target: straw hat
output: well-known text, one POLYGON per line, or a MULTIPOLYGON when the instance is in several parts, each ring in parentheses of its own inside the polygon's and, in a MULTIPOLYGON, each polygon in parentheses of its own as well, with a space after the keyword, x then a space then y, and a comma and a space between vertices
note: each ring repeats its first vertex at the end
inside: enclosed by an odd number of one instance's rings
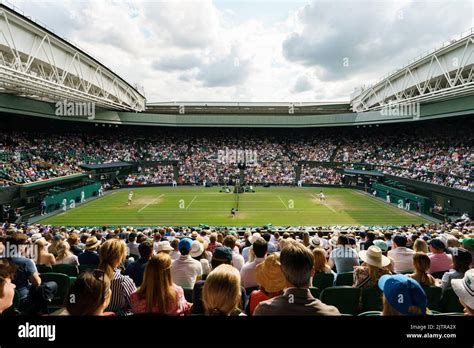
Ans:
POLYGON ((174 250, 173 246, 172 248, 169 241, 164 241, 159 243, 158 244, 157 253, 164 251, 163 252, 173 251, 174 250))
POLYGON ((281 265, 278 254, 274 253, 269 255, 265 260, 256 266, 256 277, 257 283, 261 285, 269 293, 282 291, 286 287, 286 282, 281 269, 281 265))
POLYGON ((390 259, 382 254, 382 250, 378 247, 373 245, 366 250, 363 250, 359 252, 359 257, 365 262, 370 265, 374 266, 379 267, 379 268, 388 266, 390 263, 390 259))
POLYGON ((86 243, 84 249, 87 250, 93 249, 97 248, 100 244, 100 243, 95 236, 94 236, 87 238, 86 243))

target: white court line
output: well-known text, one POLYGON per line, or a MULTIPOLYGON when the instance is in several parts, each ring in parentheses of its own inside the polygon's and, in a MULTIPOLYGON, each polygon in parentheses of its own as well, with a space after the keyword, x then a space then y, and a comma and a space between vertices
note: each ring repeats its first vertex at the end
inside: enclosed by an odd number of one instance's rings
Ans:
POLYGON ((140 212, 153 203, 166 194, 163 194, 159 196, 153 200, 149 203, 147 204, 139 210, 138 209, 138 213, 140 212))
POLYGON ((281 198, 282 197, 278 196, 279 199, 286 209, 288 209, 288 208, 284 202, 281 198))
POLYGON ((197 197, 197 195, 195 195, 191 202, 190 201, 189 205, 185 208, 188 209, 197 197))
MULTIPOLYGON (((324 204, 324 201, 320 201, 320 204, 324 205, 326 207, 332 211, 332 212, 337 213, 338 213, 337 211, 333 209, 329 204, 328 206, 325 202, 324 204)), ((314 194, 311 195, 316 199, 319 199, 319 197, 314 194)))

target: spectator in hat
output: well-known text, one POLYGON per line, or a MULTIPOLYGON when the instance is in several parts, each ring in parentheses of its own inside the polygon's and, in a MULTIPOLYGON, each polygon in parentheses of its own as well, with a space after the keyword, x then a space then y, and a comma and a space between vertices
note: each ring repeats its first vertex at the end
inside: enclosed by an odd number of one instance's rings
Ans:
POLYGON ((444 291, 452 287, 450 282, 454 279, 463 279, 464 275, 469 269, 472 262, 472 256, 470 252, 462 248, 458 248, 453 251, 452 257, 453 259, 453 268, 449 271, 444 273, 441 284, 443 291, 444 291))
POLYGON ((473 260, 471 263, 471 267, 474 267, 474 234, 472 234, 458 241, 462 244, 463 248, 470 252, 473 260))
POLYGON ((51 266, 55 264, 56 264, 56 260, 55 256, 51 253, 47 252, 47 243, 45 239, 43 238, 39 238, 34 243, 37 247, 37 255, 36 264, 39 265, 51 266))
MULTIPOLYGON (((220 246, 215 249, 211 261, 211 268, 215 269, 222 264, 232 264, 233 254, 232 250, 229 248, 224 246, 220 246)), ((202 301, 202 289, 205 283, 206 282, 202 280, 200 280, 195 283, 193 290, 193 299, 192 314, 204 314, 204 309, 202 301)), ((247 297, 245 288, 241 284, 241 303, 240 308, 247 308, 247 297)))
POLYGON ((429 257, 431 261, 431 265, 428 271, 430 274, 438 272, 444 272, 448 271, 453 267, 452 256, 447 254, 446 253, 446 247, 442 240, 437 238, 433 238, 429 243, 429 246, 431 253, 429 257))
POLYGON ((75 299, 72 301, 70 300, 66 302, 66 309, 68 314, 76 316, 103 316, 116 315, 112 312, 105 312, 105 309, 109 306, 112 295, 109 279, 106 277, 104 272, 100 270, 87 270, 84 272, 80 273, 76 280, 71 286, 66 297, 68 299, 75 299))
POLYGON ((186 288, 193 288, 196 281, 202 278, 203 272, 202 266, 201 262, 193 259, 189 254, 192 248, 193 239, 187 238, 183 238, 179 243, 178 247, 181 255, 178 259, 173 262, 171 271, 172 275, 173 281, 176 285, 186 288))
POLYGON ((59 233, 54 235, 48 248, 48 252, 52 254, 53 254, 56 258, 58 254, 57 247, 58 243, 63 240, 63 237, 59 233))
POLYGON ((101 242, 97 240, 96 236, 92 236, 87 238, 84 248, 84 252, 78 256, 78 260, 81 265, 93 265, 98 266, 100 262, 100 258, 98 253, 97 252, 98 247, 99 247, 101 242))
POLYGON ((13 281, 19 294, 21 311, 28 314, 48 313, 47 306, 57 291, 58 287, 56 282, 42 282, 35 264, 32 259, 25 256, 30 256, 27 249, 27 236, 20 232, 15 232, 8 241, 13 245, 15 245, 20 254, 15 257, 10 258, 11 262, 17 267, 13 281))
POLYGON ((140 244, 138 249, 140 256, 138 260, 130 263, 127 267, 124 274, 129 276, 133 281, 138 288, 142 283, 144 271, 147 264, 150 259, 153 255, 153 242, 150 240, 146 240, 141 243, 140 244))
POLYGON ((407 275, 411 278, 416 280, 420 285, 425 286, 429 286, 436 285, 436 279, 432 275, 428 273, 431 263, 430 259, 427 254, 420 252, 416 252, 413 257, 414 273, 407 275))
POLYGON ((389 258, 393 260, 394 268, 395 273, 405 273, 413 271, 413 256, 414 254, 413 250, 406 247, 407 243, 407 238, 402 235, 397 235, 393 237, 392 244, 392 248, 387 254, 389 258))
POLYGON ((388 271, 386 272, 390 274, 394 273, 394 264, 393 260, 389 257, 387 256, 389 247, 386 241, 381 239, 378 239, 374 240, 374 246, 376 246, 380 248, 382 252, 382 255, 386 256, 389 258, 390 262, 390 264, 384 268, 388 271))
POLYGON ((382 315, 387 316, 403 316, 426 315, 427 303, 427 298, 425 292, 417 281, 405 275, 396 274, 398 275, 385 275, 380 278, 378 284, 379 288, 383 291, 383 308, 382 315))
POLYGON ((331 251, 329 258, 329 264, 332 269, 335 266, 337 274, 338 273, 350 272, 354 271, 354 267, 359 265, 359 259, 356 251, 350 245, 348 237, 341 234, 337 239, 336 248, 331 251))
POLYGON ((244 264, 244 259, 242 255, 237 251, 236 250, 236 243, 237 239, 232 235, 227 235, 224 239, 223 246, 230 248, 232 251, 232 264, 236 269, 240 271, 244 264))
POLYGON ((15 267, 11 263, 1 260, 0 261, 0 315, 7 309, 12 306, 15 292, 16 285, 12 281, 15 274, 15 267))
POLYGON ((258 286, 258 283, 256 279, 256 272, 255 270, 257 265, 264 261, 267 253, 267 242, 261 237, 257 237, 252 244, 252 250, 255 255, 255 259, 251 262, 246 262, 241 269, 240 273, 242 285, 246 288, 258 286))
POLYGON ((209 261, 206 257, 206 252, 207 244, 201 236, 197 236, 195 241, 193 241, 192 246, 190 252, 190 256, 194 259, 200 262, 203 270, 203 276, 207 276, 208 273, 209 275, 210 270, 210 266, 209 261))
POLYGON ((462 279, 453 279, 451 282, 452 287, 459 299, 464 308, 464 314, 467 316, 474 316, 474 268, 467 271, 462 279))
POLYGON ((205 282, 202 293, 202 299, 206 316, 207 315, 214 316, 234 316, 245 315, 239 307, 241 302, 241 288, 239 271, 231 265, 226 264, 222 264, 210 272, 205 282))
POLYGON ((257 233, 254 233, 247 239, 248 245, 245 246, 242 250, 242 255, 244 259, 245 262, 249 262, 250 254, 251 249, 254 242, 259 238, 261 238, 261 234, 259 232, 255 232, 257 233))
POLYGON ((271 316, 280 315, 288 315, 292 316, 299 315, 339 315, 340 313, 336 307, 326 305, 312 296, 309 290, 311 278, 314 274, 314 258, 310 250, 299 243, 293 242, 285 244, 287 245, 281 250, 280 257, 281 268, 285 279, 285 289, 283 294, 262 302, 254 309, 254 316, 265 315, 271 316))
MULTIPOLYGON (((156 253, 166 253, 170 255, 171 255, 171 252, 175 250, 174 249, 171 245, 169 241, 161 241, 163 242, 159 242, 156 249, 156 253)), ((179 240, 178 243, 179 245, 179 240)))
POLYGON ((363 263, 362 265, 355 268, 353 276, 353 286, 361 288, 370 288, 377 286, 379 278, 382 276, 389 273, 386 268, 390 263, 390 259, 382 254, 382 250, 378 247, 372 244, 367 250, 362 250, 359 252, 359 256, 363 263))
POLYGON ((104 243, 100 248, 100 260, 99 269, 104 270, 105 275, 111 283, 112 295, 107 311, 111 311, 116 313, 119 315, 128 315, 132 314, 131 309, 130 296, 136 289, 135 283, 133 281, 129 276, 122 275, 119 266, 125 261, 127 254, 127 247, 123 240, 113 238, 106 241, 104 243))
POLYGON ((139 313, 151 313, 171 315, 186 315, 190 310, 191 304, 186 301, 182 287, 178 286, 172 282, 171 267, 172 261, 170 256, 165 253, 159 253, 151 257, 147 264, 144 275, 143 282, 139 288, 131 296, 132 311, 136 314, 139 313))
POLYGON ((249 312, 252 316, 257 305, 261 302, 283 294, 283 290, 286 284, 281 267, 279 253, 273 253, 267 257, 264 261, 256 266, 256 277, 257 281, 260 286, 259 290, 255 290, 250 294, 249 305, 249 312))

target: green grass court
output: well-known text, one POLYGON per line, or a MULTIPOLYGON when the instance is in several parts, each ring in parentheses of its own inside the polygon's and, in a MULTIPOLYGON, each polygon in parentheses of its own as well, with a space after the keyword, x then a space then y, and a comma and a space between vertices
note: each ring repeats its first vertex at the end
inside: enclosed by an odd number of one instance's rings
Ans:
POLYGON ((196 226, 200 224, 219 226, 262 226, 270 223, 276 226, 341 225, 401 225, 427 223, 425 219, 397 208, 356 190, 341 188, 323 188, 326 198, 325 202, 320 202, 318 195, 320 191, 319 187, 307 188, 281 187, 270 188, 256 187, 256 193, 244 193, 239 195, 239 209, 236 217, 232 218, 230 212, 231 208, 236 206, 236 193, 220 193, 218 187, 209 188, 199 187, 151 187, 118 190, 69 210, 40 221, 46 224, 76 226, 122 225, 141 226, 172 225, 185 225, 196 226), (131 206, 127 204, 128 194, 132 190, 134 194, 131 206))

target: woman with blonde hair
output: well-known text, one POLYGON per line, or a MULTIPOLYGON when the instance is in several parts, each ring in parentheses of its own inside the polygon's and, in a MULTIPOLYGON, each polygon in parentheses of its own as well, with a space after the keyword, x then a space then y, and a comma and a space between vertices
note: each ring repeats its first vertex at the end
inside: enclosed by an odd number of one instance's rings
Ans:
POLYGON ((35 244, 37 247, 37 255, 36 264, 39 265, 51 266, 55 264, 56 264, 56 260, 55 256, 51 253, 47 252, 46 245, 47 247, 47 241, 43 238, 39 238, 41 239, 36 240, 35 244))
POLYGON ((211 271, 206 280, 203 288, 202 299, 206 315, 216 316, 246 315, 238 308, 241 300, 240 275, 239 270, 228 264, 222 264, 212 271, 211 271))
POLYGON ((324 249, 320 248, 316 248, 312 250, 312 251, 314 259, 314 267, 315 273, 330 273, 332 272, 331 268, 328 263, 326 257, 326 253, 324 249))
POLYGON ((69 243, 65 241, 60 241, 57 245, 56 249, 58 253, 58 255, 56 258, 56 263, 59 264, 66 264, 75 265, 75 266, 79 265, 78 257, 71 252, 70 249, 69 243))
POLYGON ((353 280, 353 286, 361 288, 369 288, 377 286, 379 279, 384 275, 390 273, 386 268, 390 263, 390 259, 383 255, 382 251, 379 247, 372 245, 366 250, 361 250, 359 253, 359 257, 363 262, 362 266, 358 266, 354 269, 353 280))
POLYGON ((131 300, 132 310, 135 314, 142 313, 154 313, 170 315, 185 315, 191 310, 191 304, 186 301, 182 287, 178 286, 172 282, 171 269, 172 260, 169 254, 163 253, 158 253, 149 260, 145 269, 144 278, 142 283, 138 290, 131 294, 131 300))
POLYGON ((103 243, 99 250, 100 260, 99 268, 103 271, 111 283, 112 295, 107 311, 115 312, 120 315, 128 315, 132 314, 131 309, 130 296, 136 289, 135 283, 133 281, 130 277, 122 275, 119 266, 125 261, 127 254, 127 246, 123 240, 112 238, 103 243))
POLYGON ((426 254, 429 252, 428 243, 427 245, 426 241, 420 238, 417 238, 414 243, 413 246, 413 250, 416 252, 422 252, 426 254))
POLYGON ((427 315, 427 298, 426 294, 418 282, 408 276, 398 274, 396 275, 385 275, 380 278, 378 282, 378 286, 383 292, 383 307, 382 316, 402 316, 427 315))
POLYGON ((423 286, 427 286, 436 285, 436 279, 432 275, 428 273, 431 263, 431 261, 427 254, 420 252, 416 252, 413 257, 414 273, 407 275, 416 281, 423 286))

